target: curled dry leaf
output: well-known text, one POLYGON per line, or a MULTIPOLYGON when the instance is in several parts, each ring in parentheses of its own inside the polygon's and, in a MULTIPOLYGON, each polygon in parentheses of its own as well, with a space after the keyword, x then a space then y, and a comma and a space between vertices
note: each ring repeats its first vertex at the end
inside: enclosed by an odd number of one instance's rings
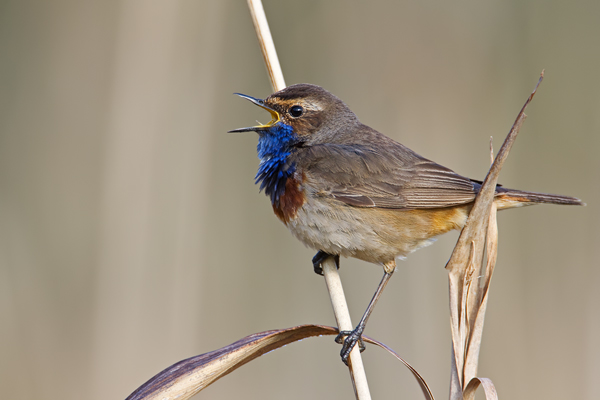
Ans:
MULTIPOLYGON (((174 399, 183 400, 188 399, 219 379, 252 360, 268 352, 279 348, 296 341, 315 336, 338 335, 338 330, 332 327, 317 325, 303 325, 285 329, 267 331, 250 335, 220 349, 183 360, 163 370, 141 386, 125 400, 165 400, 174 399)), ((426 400, 433 400, 433 396, 423 377, 409 364, 391 349, 382 343, 364 336, 364 341, 379 346, 392 354, 408 368, 419 384, 426 400)))
POLYGON ((475 400, 475 393, 480 384, 484 390, 485 395, 487 400, 498 400, 498 396, 495 387, 492 382, 489 378, 473 378, 469 383, 466 388, 464 392, 464 400, 475 400))

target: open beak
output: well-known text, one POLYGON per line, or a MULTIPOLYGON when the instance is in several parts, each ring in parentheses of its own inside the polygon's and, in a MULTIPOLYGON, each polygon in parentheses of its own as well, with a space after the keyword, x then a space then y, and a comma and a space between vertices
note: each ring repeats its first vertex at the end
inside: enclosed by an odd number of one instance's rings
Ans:
POLYGON ((262 108, 266 110, 270 113, 272 118, 271 121, 264 125, 253 126, 253 127, 240 128, 228 131, 229 133, 240 132, 259 131, 267 129, 271 127, 281 120, 278 113, 264 103, 264 100, 255 98, 244 94, 238 93, 233 93, 243 98, 248 100, 262 108))

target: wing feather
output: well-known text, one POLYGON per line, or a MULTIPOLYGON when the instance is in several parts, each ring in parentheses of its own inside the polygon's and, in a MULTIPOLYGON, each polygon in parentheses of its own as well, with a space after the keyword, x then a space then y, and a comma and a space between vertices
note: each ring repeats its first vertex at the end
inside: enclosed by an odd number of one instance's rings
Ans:
POLYGON ((477 188, 471 180, 456 173, 449 169, 424 158, 402 145, 386 137, 387 141, 384 146, 365 143, 353 144, 321 144, 299 149, 292 155, 291 161, 301 164, 306 177, 305 184, 315 193, 321 196, 329 196, 351 206, 360 207, 374 207, 398 209, 438 208, 468 203, 474 200, 477 188))

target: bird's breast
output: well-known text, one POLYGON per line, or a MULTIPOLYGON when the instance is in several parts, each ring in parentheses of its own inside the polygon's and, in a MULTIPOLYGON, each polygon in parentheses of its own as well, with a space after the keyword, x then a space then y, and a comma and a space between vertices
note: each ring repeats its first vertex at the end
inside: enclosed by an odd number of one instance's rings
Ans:
POLYGON ((275 215, 285 224, 296 218, 298 211, 306 202, 306 198, 303 187, 303 183, 305 178, 304 173, 297 172, 285 180, 285 187, 279 197, 279 201, 272 204, 275 215))

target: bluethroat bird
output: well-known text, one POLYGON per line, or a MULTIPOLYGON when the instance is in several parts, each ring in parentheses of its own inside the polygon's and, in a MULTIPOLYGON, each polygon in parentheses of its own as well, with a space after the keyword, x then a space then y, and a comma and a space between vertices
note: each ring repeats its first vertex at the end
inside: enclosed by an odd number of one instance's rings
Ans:
MULTIPOLYGON (((355 114, 337 97, 319 86, 308 84, 295 84, 275 93, 263 100, 242 94, 238 95, 267 110, 273 118, 267 124, 232 130, 238 132, 254 131, 259 135, 257 150, 260 161, 256 181, 269 198, 275 214, 302 243, 318 251, 312 260, 315 273, 322 274, 321 261, 333 256, 339 269, 339 256, 352 257, 383 266, 384 275, 360 322, 352 332, 341 332, 336 341, 344 339, 341 354, 345 364, 353 346, 360 340, 370 314, 396 267, 396 260, 432 243, 436 236, 463 227, 482 183, 462 176, 417 154, 408 148, 360 122, 355 114)), ((572 197, 514 190, 496 186, 495 202, 499 210, 540 203, 583 205, 580 200, 572 197)))

